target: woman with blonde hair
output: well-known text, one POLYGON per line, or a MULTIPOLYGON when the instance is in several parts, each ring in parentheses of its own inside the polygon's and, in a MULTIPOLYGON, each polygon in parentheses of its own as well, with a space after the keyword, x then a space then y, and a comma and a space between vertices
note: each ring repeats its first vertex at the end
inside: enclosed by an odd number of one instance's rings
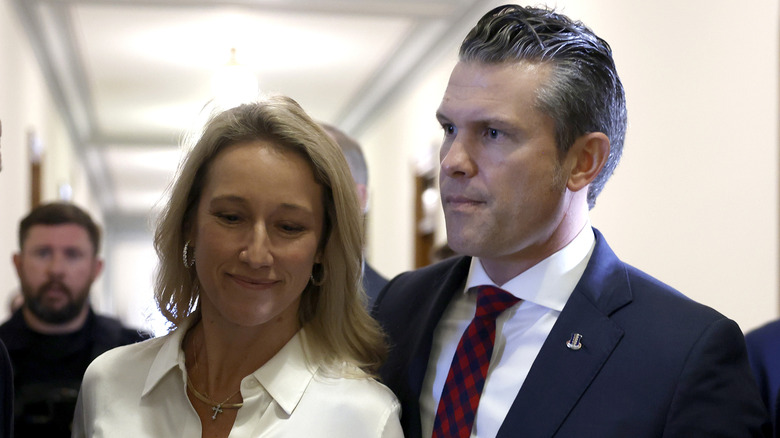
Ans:
POLYGON ((380 328, 365 310, 361 285, 362 239, 361 214, 350 171, 338 146, 291 98, 277 97, 231 109, 212 117, 183 164, 156 229, 155 245, 160 261, 155 294, 159 309, 174 328, 168 335, 106 353, 94 361, 85 375, 74 422, 74 436, 320 437, 401 437, 399 404, 390 391, 372 378, 386 353, 380 328))

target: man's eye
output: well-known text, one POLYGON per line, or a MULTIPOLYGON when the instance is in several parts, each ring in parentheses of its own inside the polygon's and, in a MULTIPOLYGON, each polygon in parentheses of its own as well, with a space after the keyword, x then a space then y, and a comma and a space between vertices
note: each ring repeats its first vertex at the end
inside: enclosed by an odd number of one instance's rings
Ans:
POLYGON ((65 254, 67 258, 72 260, 79 259, 82 257, 82 252, 78 250, 69 250, 65 252, 65 254))
POLYGON ((501 135, 501 131, 492 128, 488 128, 487 133, 488 136, 492 139, 496 139, 500 137, 501 135))
POLYGON ((37 257, 47 257, 51 255, 51 251, 48 249, 39 249, 37 250, 36 250, 32 253, 37 257))
POLYGON ((455 127, 451 124, 446 123, 441 125, 445 135, 450 135, 454 134, 455 131, 455 127))

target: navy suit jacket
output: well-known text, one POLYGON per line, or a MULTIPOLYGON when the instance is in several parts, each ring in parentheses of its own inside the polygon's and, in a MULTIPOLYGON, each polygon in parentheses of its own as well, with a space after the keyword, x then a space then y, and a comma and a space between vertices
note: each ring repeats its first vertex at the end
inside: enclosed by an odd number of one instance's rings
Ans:
MULTIPOLYGON (((780 319, 752 331, 745 336, 749 359, 761 392, 762 399, 769 410, 776 415, 780 414, 780 408, 778 398, 780 394, 780 319)), ((780 438, 780 423, 775 420, 776 435, 780 438)))
POLYGON ((365 263, 363 271, 363 286, 368 298, 367 309, 372 309, 377 298, 382 289, 387 285, 388 279, 385 278, 371 267, 368 263, 365 263))
POLYGON ((780 392, 779 390, 775 399, 774 424, 775 425, 774 432, 774 438, 780 438, 780 392))
MULTIPOLYGON (((676 291, 619 260, 597 230, 595 249, 586 269, 535 360, 529 373, 498 433, 498 437, 515 438, 554 437, 743 437, 770 436, 771 424, 749 367, 743 336, 737 324, 712 309, 689 300, 676 291), (572 333, 581 333, 583 347, 577 351, 566 348, 566 342, 572 333)), ((419 397, 429 358, 435 326, 455 293, 463 290, 471 258, 457 257, 416 271, 404 273, 391 280, 376 302, 375 315, 387 332, 391 342, 390 356, 380 372, 384 383, 395 392, 402 404, 402 422, 407 438, 421 437, 419 397)))

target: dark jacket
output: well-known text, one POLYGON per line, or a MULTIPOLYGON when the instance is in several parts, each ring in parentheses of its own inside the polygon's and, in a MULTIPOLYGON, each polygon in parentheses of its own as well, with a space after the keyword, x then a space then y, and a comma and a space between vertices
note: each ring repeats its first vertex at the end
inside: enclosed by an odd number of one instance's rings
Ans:
POLYGON ((20 310, 16 311, 7 322, 0 326, 0 338, 7 348, 14 374, 14 432, 17 437, 39 436, 56 437, 69 437, 73 413, 78 392, 86 368, 92 360, 107 350, 146 339, 149 335, 134 329, 125 328, 118 320, 96 314, 90 309, 84 326, 76 332, 64 335, 44 335, 33 331, 28 327, 20 310))
MULTIPOLYGON (((751 437, 770 436, 770 420, 750 371, 743 337, 738 325, 712 309, 685 298, 678 292, 618 259, 598 231, 594 231, 597 243, 587 267, 544 343, 497 434, 497 438, 597 437, 601 438, 700 437, 751 437), (572 333, 581 333, 583 347, 576 352, 565 346, 572 333)), ((377 299, 375 315, 390 336, 391 348, 389 358, 380 372, 383 382, 395 392, 402 404, 402 423, 407 438, 421 437, 419 398, 431 350, 434 329, 454 294, 463 290, 470 264, 469 257, 456 257, 417 271, 402 274, 391 281, 377 299)))
POLYGON ((364 266, 363 279, 363 286, 368 298, 367 306, 369 310, 373 307, 375 301, 380 292, 387 284, 389 281, 371 267, 367 262, 364 266))
POLYGON ((14 398, 13 375, 10 359, 5 345, 0 340, 0 438, 11 438, 13 435, 13 404, 14 398))
MULTIPOLYGON (((780 415, 780 377, 780 320, 775 320, 746 334, 745 338, 750 362, 761 392, 762 399, 769 410, 776 416, 780 415)), ((780 420, 775 419, 775 435, 780 438, 780 420)))

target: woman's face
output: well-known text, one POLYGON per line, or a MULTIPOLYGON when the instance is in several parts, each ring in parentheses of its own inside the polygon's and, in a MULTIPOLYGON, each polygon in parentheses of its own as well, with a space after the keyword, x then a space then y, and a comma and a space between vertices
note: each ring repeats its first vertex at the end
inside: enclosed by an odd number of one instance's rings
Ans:
POLYGON ((301 294, 310 279, 313 264, 319 260, 318 246, 322 235, 324 218, 322 188, 315 180, 309 163, 296 153, 278 148, 268 141, 249 141, 228 146, 219 152, 211 164, 197 210, 194 232, 191 238, 195 251, 195 267, 201 287, 200 296, 203 319, 247 327, 263 326, 274 327, 275 333, 292 335, 298 328, 297 312, 301 294))

